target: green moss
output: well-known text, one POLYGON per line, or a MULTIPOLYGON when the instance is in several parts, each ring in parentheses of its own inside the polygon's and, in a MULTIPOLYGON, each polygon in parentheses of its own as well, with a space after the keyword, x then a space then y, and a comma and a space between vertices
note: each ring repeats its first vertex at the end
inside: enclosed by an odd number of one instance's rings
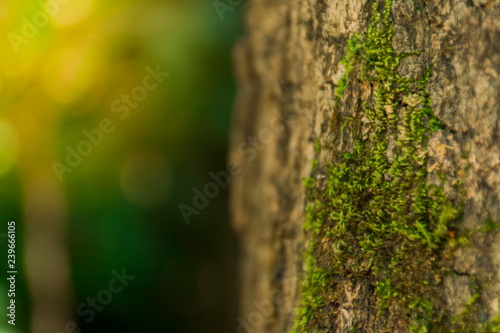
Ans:
POLYGON ((347 52, 345 57, 341 60, 341 64, 343 64, 345 68, 344 74, 339 81, 337 85, 337 88, 335 92, 336 98, 340 99, 347 85, 348 78, 349 74, 352 70, 358 60, 359 56, 360 49, 363 46, 359 35, 354 35, 354 37, 348 41, 348 44, 346 50, 347 52))
MULTIPOLYGON (((458 317, 453 317, 449 332, 454 333, 496 333, 500 332, 500 312, 489 321, 481 321, 476 317, 478 302, 481 296, 481 289, 480 285, 476 283, 474 277, 471 282, 471 287, 474 291, 474 293, 464 306, 464 310, 460 313, 458 317)), ((499 304, 499 312, 500 310, 500 302, 499 304)))
MULTIPOLYGON (((323 332, 339 324, 341 306, 346 300, 352 302, 352 289, 362 287, 363 294, 355 296, 365 303, 358 303, 361 312, 350 311, 354 317, 346 326, 349 331, 356 332, 358 323, 370 317, 371 330, 390 332, 396 330, 416 332, 500 332, 500 314, 489 322, 477 316, 477 305, 481 298, 480 285, 472 278, 473 294, 460 315, 454 316, 439 299, 443 288, 442 281, 451 274, 447 265, 458 247, 468 246, 472 236, 469 231, 457 234, 456 222, 461 219, 462 204, 455 204, 444 193, 445 175, 438 170, 428 173, 427 146, 430 133, 441 130, 440 122, 434 115, 429 94, 425 89, 433 68, 428 68, 421 78, 402 78, 397 71, 401 60, 419 52, 398 54, 392 49, 393 25, 390 20, 392 0, 386 0, 382 15, 376 2, 373 6, 372 22, 366 34, 354 36, 348 43, 346 55, 342 62, 345 67, 345 73, 339 82, 335 93, 337 106, 349 82, 349 77, 356 74, 361 81, 372 88, 372 98, 363 104, 357 115, 346 117, 338 129, 353 139, 350 148, 333 156, 326 178, 308 178, 303 182, 309 190, 309 201, 304 229, 310 239, 305 256, 305 273, 302 289, 302 300, 296 316, 294 332, 323 332), (441 179, 440 185, 428 185, 428 178, 441 179), (388 155, 389 139, 394 142, 392 152, 388 155)), ((493 232, 500 227, 488 217, 480 231, 493 232)), ((316 140, 316 154, 320 152, 321 144, 316 140)), ((319 166, 315 158, 312 165, 313 170, 319 166)))
POLYGON ((341 297, 346 291, 346 280, 352 285, 365 285, 376 297, 376 316, 381 327, 389 328, 393 325, 404 323, 411 332, 439 332, 451 318, 441 307, 435 296, 445 273, 441 262, 445 248, 450 246, 450 229, 460 217, 460 211, 444 193, 443 186, 446 179, 442 177, 442 185, 427 185, 427 147, 429 134, 442 128, 434 114, 426 87, 433 70, 430 66, 421 78, 402 78, 397 70, 402 58, 417 54, 398 54, 392 49, 393 26, 390 20, 392 1, 388 0, 381 15, 375 2, 373 10, 372 23, 365 35, 355 35, 348 43, 346 56, 342 61, 346 71, 338 84, 335 94, 338 102, 348 85, 348 76, 356 70, 360 80, 371 85, 373 92, 373 102, 363 104, 361 116, 348 118, 341 127, 341 133, 347 128, 354 139, 353 147, 333 158, 325 183, 320 186, 313 178, 309 183, 309 198, 312 204, 308 206, 305 228, 311 239, 307 249, 301 306, 298 311, 295 327, 296 333, 328 329, 330 318, 325 314, 338 308, 341 297), (387 157, 390 137, 396 143, 391 158, 387 157))
POLYGON ((315 150, 317 154, 319 154, 321 150, 321 143, 319 138, 318 138, 315 143, 315 150))
POLYGON ((500 226, 498 223, 494 222, 490 215, 484 222, 483 230, 486 234, 487 233, 498 230, 500 227, 500 226))

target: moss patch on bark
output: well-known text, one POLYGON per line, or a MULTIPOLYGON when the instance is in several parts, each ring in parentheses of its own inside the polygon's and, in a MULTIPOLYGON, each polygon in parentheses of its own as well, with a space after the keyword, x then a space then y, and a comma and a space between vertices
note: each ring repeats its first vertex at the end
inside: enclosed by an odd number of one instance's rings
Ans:
POLYGON ((394 34, 391 12, 392 0, 387 0, 381 14, 378 4, 374 3, 371 24, 366 34, 356 35, 349 41, 345 58, 341 61, 346 70, 335 92, 338 104, 351 79, 356 79, 371 87, 372 98, 362 104, 354 116, 343 120, 341 130, 348 132, 355 142, 349 148, 333 156, 331 164, 325 167, 314 160, 313 169, 321 169, 327 174, 323 177, 306 179, 304 183, 309 189, 309 201, 305 228, 310 240, 305 257, 305 274, 302 290, 302 300, 296 317, 295 332, 320 332, 333 330, 341 326, 354 332, 367 330, 359 327, 359 322, 370 323, 375 332, 405 331, 416 332, 495 332, 498 328, 496 321, 481 324, 470 316, 479 297, 479 288, 474 287, 475 292, 460 316, 453 316, 447 308, 442 296, 443 280, 450 272, 449 263, 456 248, 468 240, 455 234, 455 225, 461 214, 460 204, 452 202, 444 192, 445 177, 438 169, 429 171, 427 146, 431 132, 442 130, 439 121, 434 115, 429 94, 426 90, 428 79, 433 74, 430 66, 421 78, 403 78, 398 73, 398 67, 402 59, 419 53, 396 53, 391 46, 394 34), (364 307, 361 312, 353 310, 354 304, 364 307))

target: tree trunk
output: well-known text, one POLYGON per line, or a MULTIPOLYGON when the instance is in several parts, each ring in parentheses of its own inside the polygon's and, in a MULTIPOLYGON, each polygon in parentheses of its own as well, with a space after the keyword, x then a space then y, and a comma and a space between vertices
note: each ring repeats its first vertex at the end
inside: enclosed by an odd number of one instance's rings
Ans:
MULTIPOLYGON (((312 235, 303 231, 309 199, 303 181, 311 176, 309 191, 321 191, 334 167, 345 161, 344 152, 352 152, 358 133, 349 123, 358 121, 363 136, 370 121, 362 104, 376 105, 377 89, 383 89, 384 76, 373 79, 382 64, 369 64, 365 73, 361 59, 372 59, 366 46, 359 47, 353 42, 349 56, 348 40, 369 40, 369 28, 376 11, 382 13, 385 3, 374 9, 374 1, 356 0, 281 1, 249 0, 246 7, 246 32, 234 51, 236 74, 240 91, 234 110, 230 159, 242 170, 232 181, 231 204, 233 224, 241 239, 240 278, 240 315, 237 319, 238 332, 289 332, 293 330, 302 298, 308 266, 304 263, 312 235), (352 71, 345 76, 346 70, 352 64, 352 71), (315 157, 319 162, 311 167, 315 157)), ((427 83, 418 88, 409 82, 408 96, 393 99, 398 126, 402 126, 404 109, 430 109, 411 102, 411 98, 430 98, 439 129, 432 130, 432 115, 424 116, 422 128, 430 129, 415 152, 425 154, 426 183, 442 186, 445 196, 460 213, 450 219, 436 246, 415 245, 415 262, 423 270, 414 277, 429 276, 435 296, 430 298, 433 309, 442 309, 443 318, 430 317, 419 322, 401 296, 379 311, 383 300, 371 268, 365 268, 367 278, 363 280, 345 273, 345 266, 331 279, 316 312, 298 331, 353 332, 405 332, 411 329, 435 331, 484 331, 497 329, 496 324, 500 291, 500 236, 495 230, 500 220, 500 0, 393 0, 385 27, 383 13, 381 26, 387 37, 391 22, 394 35, 387 38, 395 54, 409 54, 397 58, 396 72, 403 78, 422 78, 433 69, 427 83), (432 175, 438 169, 447 179, 439 184, 432 175)), ((405 147, 395 148, 391 138, 399 130, 395 127, 381 132, 387 143, 387 165, 392 165, 393 154, 404 151, 405 147)), ((382 111, 389 118, 393 109, 386 103, 382 111)), ((407 264, 402 271, 410 276, 414 270, 407 264)), ((416 226, 410 215, 407 220, 411 231, 416 226)), ((409 291, 414 298, 420 286, 416 285, 409 291)), ((429 224, 429 232, 437 236, 437 231, 429 224)), ((364 188, 366 198, 370 197, 370 189, 364 188)), ((375 261, 381 250, 376 250, 373 255, 375 261)), ((330 239, 322 238, 328 248, 330 239)), ((333 254, 330 261, 341 260, 333 254)), ((348 233, 357 242, 354 233, 348 233)))

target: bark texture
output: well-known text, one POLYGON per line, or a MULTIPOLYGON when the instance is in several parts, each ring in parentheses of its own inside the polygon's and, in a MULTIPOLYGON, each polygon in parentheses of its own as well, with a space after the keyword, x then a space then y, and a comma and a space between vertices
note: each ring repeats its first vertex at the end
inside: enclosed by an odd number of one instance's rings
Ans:
MULTIPOLYGON (((340 64, 348 40, 355 33, 366 32, 369 25, 373 1, 359 0, 309 0, 281 1, 249 0, 246 5, 246 33, 235 48, 234 57, 239 94, 234 110, 230 158, 242 166, 242 172, 233 178, 231 192, 233 224, 239 235, 242 245, 240 263, 240 332, 288 332, 292 330, 301 290, 300 280, 303 275, 303 254, 307 241, 302 228, 305 219, 306 193, 302 180, 310 175, 317 140, 329 148, 321 151, 318 162, 326 164, 342 142, 336 120, 343 115, 353 115, 357 101, 368 99, 372 88, 355 81, 349 83, 336 109, 334 92, 344 72, 344 66, 340 64), (284 127, 275 126, 277 113, 284 127)), ((415 77, 421 76, 432 62, 435 69, 428 86, 435 114, 445 126, 445 130, 434 133, 429 144, 430 167, 440 166, 451 184, 462 182, 462 194, 451 186, 445 189, 450 198, 464 201, 463 216, 458 227, 469 230, 481 228, 485 220, 500 221, 500 0, 445 0, 441 1, 395 0, 392 6, 392 17, 396 31, 392 46, 396 52, 422 51, 421 55, 404 58, 398 70, 402 76, 415 77)), ((478 304, 480 316, 486 320, 497 314, 500 295, 500 234, 494 232, 474 234, 469 245, 459 249, 454 260, 454 273, 444 284, 445 302, 454 313, 459 313, 474 292, 470 286, 473 275, 481 284, 483 289, 478 304)), ((341 319, 363 310, 362 302, 353 301, 343 307, 342 313, 332 316, 332 332, 345 332, 349 326, 341 319)), ((369 325, 361 320, 356 331, 371 332, 369 325)))

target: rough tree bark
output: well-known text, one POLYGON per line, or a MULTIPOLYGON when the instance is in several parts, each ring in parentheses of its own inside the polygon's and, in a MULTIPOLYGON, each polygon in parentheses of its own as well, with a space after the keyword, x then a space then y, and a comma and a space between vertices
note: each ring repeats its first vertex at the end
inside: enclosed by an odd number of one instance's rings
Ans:
MULTIPOLYGON (((289 332, 293 329, 296 312, 301 296, 301 280, 304 275, 303 253, 307 243, 307 236, 303 231, 307 198, 303 179, 309 177, 317 139, 325 147, 317 157, 320 165, 327 165, 339 147, 340 128, 335 121, 345 115, 353 115, 358 101, 370 99, 373 87, 351 79, 337 107, 334 93, 345 70, 340 62, 346 53, 347 41, 356 33, 366 33, 370 22, 373 1, 359 0, 248 0, 246 8, 246 33, 235 48, 234 55, 239 94, 233 116, 231 159, 242 165, 242 172, 232 180, 231 204, 233 224, 241 239, 240 280, 240 305, 239 332, 289 332), (276 112, 280 114, 285 127, 277 129, 273 123, 276 112)), ((439 165, 452 185, 461 181, 461 190, 448 186, 445 190, 452 200, 463 202, 462 215, 458 224, 458 230, 478 230, 486 219, 500 222, 500 0, 395 0, 392 5, 391 19, 395 32, 392 45, 396 52, 423 51, 418 55, 403 59, 397 71, 404 77, 420 77, 433 62, 433 73, 427 87, 436 117, 442 122, 444 129, 433 134, 429 144, 430 163, 439 165)), ((471 244, 457 248, 453 262, 453 272, 442 285, 445 302, 451 312, 458 315, 474 293, 470 280, 479 281, 482 289, 477 305, 481 320, 490 320, 497 314, 500 294, 500 236, 495 232, 474 234, 470 239, 471 244)), ((364 311, 364 303, 355 301, 330 316, 332 325, 326 331, 345 331, 354 329, 341 319, 364 311)), ((362 317, 354 330, 362 332, 378 331, 369 325, 371 319, 362 317)), ((391 331, 408 331, 404 325, 391 331)))

